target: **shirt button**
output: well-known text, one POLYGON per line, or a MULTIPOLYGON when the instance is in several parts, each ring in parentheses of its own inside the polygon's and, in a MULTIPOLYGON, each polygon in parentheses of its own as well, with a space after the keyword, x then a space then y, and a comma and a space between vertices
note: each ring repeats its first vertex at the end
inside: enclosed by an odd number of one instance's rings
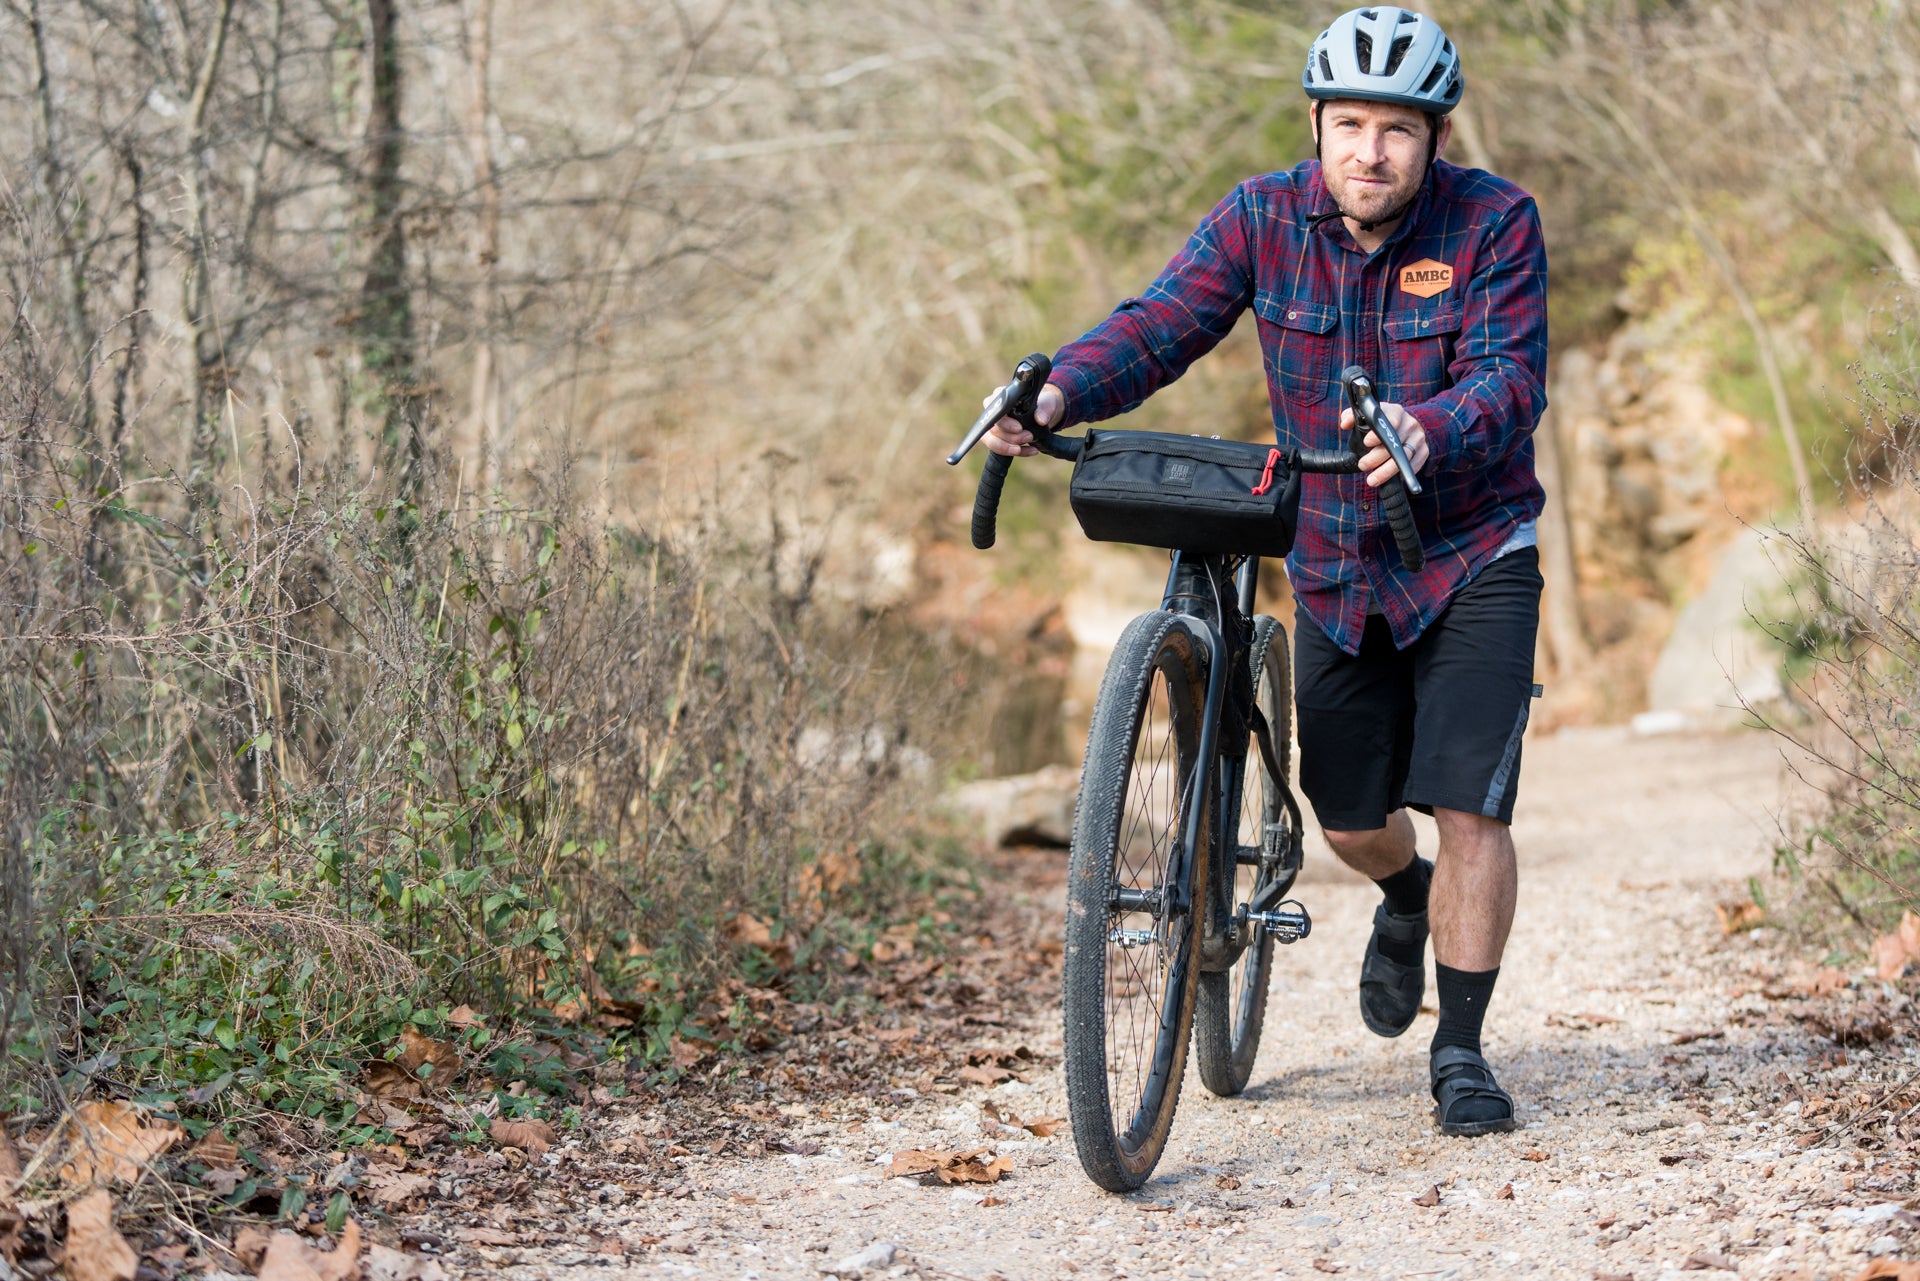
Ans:
POLYGON ((1290 310, 1287 314, 1287 319, 1298 319, 1298 312, 1290 310))

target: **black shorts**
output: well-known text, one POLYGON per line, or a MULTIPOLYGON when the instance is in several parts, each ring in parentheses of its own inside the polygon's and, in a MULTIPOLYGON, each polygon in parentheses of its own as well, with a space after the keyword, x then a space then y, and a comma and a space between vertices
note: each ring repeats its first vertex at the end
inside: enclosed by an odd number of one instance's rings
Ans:
POLYGON ((1507 553, 1481 569, 1409 648, 1397 651, 1384 617, 1369 616, 1358 656, 1345 654, 1301 611, 1295 616, 1296 695, 1301 785, 1323 829, 1371 832, 1383 826, 1388 814, 1407 805, 1428 813, 1437 807, 1511 821, 1520 767, 1521 739, 1537 688, 1532 680, 1542 581, 1536 548, 1507 553))

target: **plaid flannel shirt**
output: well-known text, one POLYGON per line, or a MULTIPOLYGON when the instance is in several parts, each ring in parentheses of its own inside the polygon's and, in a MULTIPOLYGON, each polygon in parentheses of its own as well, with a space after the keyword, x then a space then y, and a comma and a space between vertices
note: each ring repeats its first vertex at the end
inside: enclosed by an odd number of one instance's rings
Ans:
POLYGON ((1065 394, 1067 424, 1104 419, 1132 410, 1222 340, 1248 305, 1255 310, 1278 443, 1284 448, 1341 448, 1339 371, 1353 363, 1369 369, 1381 401, 1400 401, 1426 430, 1431 456, 1412 504, 1428 560, 1418 575, 1404 571, 1378 503, 1358 475, 1304 477, 1299 529, 1287 566, 1295 595, 1306 612, 1344 651, 1357 653, 1368 612, 1383 613, 1400 648, 1412 643, 1461 588, 1543 504, 1530 435, 1546 406, 1546 257, 1537 208, 1526 192, 1488 173, 1436 160, 1409 214, 1381 249, 1370 255, 1354 242, 1340 218, 1308 220, 1334 208, 1315 160, 1289 171, 1250 178, 1219 203, 1149 288, 1057 354, 1052 379, 1065 394))

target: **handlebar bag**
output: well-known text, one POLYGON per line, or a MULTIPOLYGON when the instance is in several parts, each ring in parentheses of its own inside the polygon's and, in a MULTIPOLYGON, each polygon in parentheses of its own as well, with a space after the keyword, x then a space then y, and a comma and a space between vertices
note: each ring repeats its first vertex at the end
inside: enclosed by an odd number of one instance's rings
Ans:
POLYGON ((1127 430, 1088 431, 1069 483, 1071 507, 1088 538, 1202 553, 1283 557, 1291 550, 1301 494, 1297 457, 1272 446, 1184 435, 1127 430))

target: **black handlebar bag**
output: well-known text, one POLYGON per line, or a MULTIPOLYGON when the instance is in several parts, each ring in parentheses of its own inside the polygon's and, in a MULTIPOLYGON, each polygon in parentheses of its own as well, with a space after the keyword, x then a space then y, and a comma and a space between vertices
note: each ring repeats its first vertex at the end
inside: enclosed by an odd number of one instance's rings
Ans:
POLYGON ((1285 557, 1293 546, 1300 498, 1300 476, 1296 456, 1272 446, 1183 435, 1125 430, 1088 431, 1070 482, 1070 505, 1088 538, 1201 553, 1285 557))

